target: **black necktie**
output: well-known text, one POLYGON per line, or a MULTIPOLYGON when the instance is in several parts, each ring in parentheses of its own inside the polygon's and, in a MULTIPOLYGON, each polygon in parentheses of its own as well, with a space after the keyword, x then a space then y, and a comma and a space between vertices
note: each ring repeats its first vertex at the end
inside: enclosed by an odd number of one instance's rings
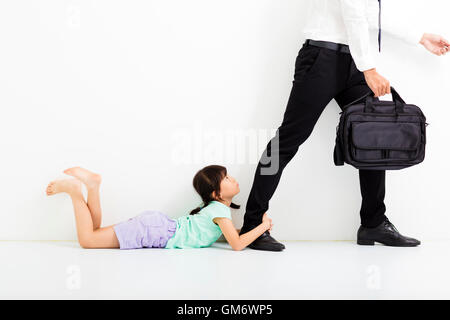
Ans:
POLYGON ((378 0, 379 4, 379 16, 378 23, 379 21, 378 26, 379 28, 378 33, 378 37, 379 53, 381 50, 381 0, 378 0))

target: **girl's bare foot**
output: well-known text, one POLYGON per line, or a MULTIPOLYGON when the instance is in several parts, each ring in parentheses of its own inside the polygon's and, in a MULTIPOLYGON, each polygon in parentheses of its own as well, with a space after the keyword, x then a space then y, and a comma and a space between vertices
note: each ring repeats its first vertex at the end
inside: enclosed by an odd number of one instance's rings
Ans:
POLYGON ((77 193, 81 193, 81 183, 79 180, 75 179, 63 179, 59 180, 55 180, 50 182, 47 187, 46 192, 48 196, 63 192, 65 192, 71 195, 77 193))
POLYGON ((99 186, 101 182, 101 175, 99 174, 94 173, 88 170, 81 167, 74 167, 64 170, 63 172, 76 178, 83 182, 85 184, 87 188, 94 188, 99 186))

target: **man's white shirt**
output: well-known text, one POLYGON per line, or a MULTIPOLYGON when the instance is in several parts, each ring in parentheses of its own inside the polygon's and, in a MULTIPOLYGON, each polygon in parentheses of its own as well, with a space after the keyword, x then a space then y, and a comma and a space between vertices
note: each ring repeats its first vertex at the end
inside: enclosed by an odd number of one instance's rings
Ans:
MULTIPOLYGON (((304 31, 305 38, 314 40, 327 41, 349 45, 351 55, 358 70, 363 71, 376 67, 374 53, 378 47, 377 43, 378 31, 378 23, 379 7, 378 0, 310 0, 310 4, 304 31)), ((402 25, 401 22, 395 20, 395 15, 389 11, 389 0, 382 1, 381 19, 382 35, 386 32, 407 42, 413 44, 418 44, 423 33, 415 27, 411 25, 402 25)))

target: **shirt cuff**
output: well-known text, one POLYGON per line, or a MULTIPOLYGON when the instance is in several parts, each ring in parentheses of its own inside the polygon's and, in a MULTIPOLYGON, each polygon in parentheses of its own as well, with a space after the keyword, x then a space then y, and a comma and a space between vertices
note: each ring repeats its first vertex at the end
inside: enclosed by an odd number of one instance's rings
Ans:
POLYGON ((370 69, 375 68, 376 66, 372 58, 361 59, 359 58, 353 58, 354 61, 356 66, 359 71, 363 72, 370 69))
POLYGON ((407 32, 406 32, 404 36, 404 39, 407 43, 415 45, 419 44, 420 40, 421 40, 424 33, 420 31, 417 31, 411 30, 407 32))

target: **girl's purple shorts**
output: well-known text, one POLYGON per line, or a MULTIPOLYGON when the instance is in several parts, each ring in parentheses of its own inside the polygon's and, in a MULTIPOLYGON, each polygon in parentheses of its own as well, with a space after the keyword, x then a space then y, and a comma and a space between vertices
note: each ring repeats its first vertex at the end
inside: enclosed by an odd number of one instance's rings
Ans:
POLYGON ((137 216, 117 224, 113 227, 120 245, 120 249, 127 249, 150 248, 154 247, 159 248, 164 248, 169 240, 175 233, 177 224, 176 220, 171 219, 163 213, 158 211, 144 211, 137 216))

